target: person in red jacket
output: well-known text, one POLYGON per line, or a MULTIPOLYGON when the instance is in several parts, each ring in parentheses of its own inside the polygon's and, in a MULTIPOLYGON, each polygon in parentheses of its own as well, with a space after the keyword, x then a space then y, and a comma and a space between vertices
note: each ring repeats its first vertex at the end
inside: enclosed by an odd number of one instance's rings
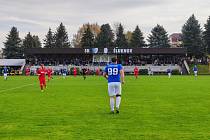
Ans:
POLYGON ((134 71, 134 75, 136 79, 138 78, 139 70, 137 66, 135 66, 134 71))
POLYGON ((41 67, 37 70, 37 74, 39 77, 39 79, 41 91, 42 93, 44 90, 45 87, 46 89, 46 83, 45 76, 47 72, 44 66, 44 64, 41 64, 41 67))
POLYGON ((76 77, 77 73, 77 68, 75 66, 73 70, 74 77, 76 77))
POLYGON ((53 71, 52 72, 52 68, 49 67, 47 70, 48 80, 48 82, 51 80, 53 71))

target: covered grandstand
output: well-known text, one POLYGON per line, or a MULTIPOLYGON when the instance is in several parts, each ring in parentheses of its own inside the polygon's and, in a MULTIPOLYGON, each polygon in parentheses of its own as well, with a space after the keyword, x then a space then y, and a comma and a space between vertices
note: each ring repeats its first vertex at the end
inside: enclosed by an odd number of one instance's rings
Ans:
POLYGON ((77 65, 85 65, 87 64, 92 65, 96 64, 97 65, 101 65, 105 64, 110 61, 110 57, 117 56, 120 62, 124 65, 135 65, 154 64, 158 65, 159 64, 174 64, 180 61, 180 59, 186 56, 187 52, 188 51, 184 48, 127 48, 123 49, 115 48, 111 49, 105 48, 101 49, 95 48, 91 49, 73 48, 33 48, 29 49, 25 49, 25 55, 27 62, 27 64, 38 65, 39 63, 43 63, 47 65, 54 65, 65 64, 70 65, 68 64, 77 65))
POLYGON ((165 72, 167 68, 171 67, 170 68, 178 71, 182 71, 187 74, 187 63, 183 63, 187 55, 187 50, 184 48, 93 48, 89 49, 77 48, 33 48, 29 49, 25 49, 26 63, 34 68, 38 66, 40 63, 44 63, 45 65, 55 67, 56 70, 58 66, 63 67, 78 67, 80 70, 82 66, 88 67, 90 69, 94 70, 98 67, 103 68, 106 64, 110 62, 110 60, 113 56, 117 56, 120 63, 125 67, 125 72, 129 72, 133 71, 134 66, 138 66, 140 70, 141 69, 147 69, 151 68, 154 72, 165 72))

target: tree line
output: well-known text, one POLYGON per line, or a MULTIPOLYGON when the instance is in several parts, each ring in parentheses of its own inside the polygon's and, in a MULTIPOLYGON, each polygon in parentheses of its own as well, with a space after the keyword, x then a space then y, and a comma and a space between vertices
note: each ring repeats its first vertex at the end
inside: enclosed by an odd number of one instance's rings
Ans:
MULTIPOLYGON (((158 24, 151 31, 147 39, 146 39, 148 43, 146 43, 143 34, 138 25, 133 32, 128 31, 126 34, 122 25, 123 24, 118 24, 115 33, 109 24, 104 24, 100 26, 96 24, 84 24, 73 37, 72 43, 71 44, 68 38, 68 34, 64 25, 62 23, 57 27, 54 33, 50 27, 45 37, 43 45, 44 48, 67 48, 71 47, 92 48, 108 48, 112 47, 125 48, 145 47, 156 48, 168 48, 170 47, 168 34, 164 27, 158 24)), ((189 54, 196 57, 201 57, 210 53, 210 17, 208 18, 203 31, 200 25, 194 14, 193 13, 182 27, 182 47, 187 48, 189 54)), ((6 58, 24 58, 23 50, 27 48, 41 48, 42 46, 41 42, 38 36, 33 35, 29 32, 24 39, 19 38, 19 33, 16 27, 12 27, 4 43, 3 53, 6 58)))

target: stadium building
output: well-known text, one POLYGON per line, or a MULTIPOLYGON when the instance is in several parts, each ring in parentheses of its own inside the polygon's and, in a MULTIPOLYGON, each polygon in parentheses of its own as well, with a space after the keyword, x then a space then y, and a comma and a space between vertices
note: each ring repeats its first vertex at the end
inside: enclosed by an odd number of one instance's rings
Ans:
POLYGON ((137 66, 141 70, 148 70, 149 68, 153 70, 153 72, 166 72, 167 69, 170 68, 179 72, 188 73, 189 67, 185 59, 187 55, 187 50, 184 48, 92 48, 88 49, 78 48, 32 48, 25 50, 26 63, 31 66, 35 69, 40 63, 42 63, 48 66, 56 67, 60 66, 61 67, 65 66, 66 67, 77 67, 81 68, 81 66, 94 70, 98 67, 102 68, 109 62, 112 57, 117 56, 119 61, 124 67, 126 72, 132 72, 134 67, 137 66))

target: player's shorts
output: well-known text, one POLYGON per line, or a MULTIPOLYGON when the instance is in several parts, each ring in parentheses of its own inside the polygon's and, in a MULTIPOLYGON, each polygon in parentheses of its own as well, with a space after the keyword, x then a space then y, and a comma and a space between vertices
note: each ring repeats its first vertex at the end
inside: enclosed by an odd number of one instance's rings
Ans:
POLYGON ((4 77, 7 77, 7 73, 4 73, 4 77))
POLYGON ((108 83, 108 90, 109 96, 112 96, 121 95, 121 83, 119 82, 110 82, 112 83, 108 83))
POLYGON ((66 73, 63 73, 63 76, 66 76, 66 73))
POLYGON ((46 85, 46 80, 44 79, 39 79, 40 85, 46 85))
POLYGON ((198 72, 199 71, 194 71, 194 74, 197 74, 198 72))

